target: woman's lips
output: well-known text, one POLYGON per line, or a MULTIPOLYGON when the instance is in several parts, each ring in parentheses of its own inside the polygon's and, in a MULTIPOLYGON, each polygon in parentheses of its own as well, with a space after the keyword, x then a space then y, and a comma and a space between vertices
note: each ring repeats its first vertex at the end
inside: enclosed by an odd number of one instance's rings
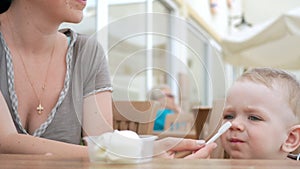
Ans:
POLYGON ((86 5, 87 1, 88 0, 76 0, 79 2, 85 5, 86 5))
POLYGON ((84 9, 87 3, 87 0, 77 0, 77 2, 81 5, 79 5, 81 10, 84 9))

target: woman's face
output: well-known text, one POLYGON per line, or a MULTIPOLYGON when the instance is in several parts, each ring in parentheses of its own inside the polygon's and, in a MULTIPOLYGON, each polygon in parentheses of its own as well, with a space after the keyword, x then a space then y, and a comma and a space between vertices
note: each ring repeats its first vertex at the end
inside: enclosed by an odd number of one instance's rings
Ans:
POLYGON ((170 89, 162 89, 161 91, 164 96, 165 97, 160 98, 160 102, 164 104, 162 105, 166 106, 164 107, 170 109, 174 109, 176 105, 175 106, 175 101, 174 96, 171 91, 170 89))
POLYGON ((13 3, 19 4, 19 5, 24 7, 27 11, 33 15, 38 15, 49 21, 58 22, 66 22, 77 23, 81 21, 83 17, 83 10, 86 6, 87 0, 14 0, 15 2, 13 3))

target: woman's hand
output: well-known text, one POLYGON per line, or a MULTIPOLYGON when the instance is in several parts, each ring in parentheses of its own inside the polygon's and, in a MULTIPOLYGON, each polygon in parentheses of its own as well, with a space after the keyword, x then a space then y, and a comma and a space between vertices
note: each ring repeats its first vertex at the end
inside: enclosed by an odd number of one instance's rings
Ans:
POLYGON ((215 143, 211 143, 207 145, 204 144, 204 147, 183 158, 186 159, 200 159, 209 158, 211 153, 212 153, 212 152, 217 146, 217 144, 215 143))
POLYGON ((159 140, 155 141, 154 146, 154 155, 157 157, 163 158, 167 158, 171 159, 175 158, 176 153, 190 152, 190 155, 183 157, 186 159, 191 159, 208 158, 213 150, 217 147, 217 143, 212 143, 208 145, 205 145, 205 141, 203 140, 199 140, 187 139, 179 138, 169 137, 159 140))

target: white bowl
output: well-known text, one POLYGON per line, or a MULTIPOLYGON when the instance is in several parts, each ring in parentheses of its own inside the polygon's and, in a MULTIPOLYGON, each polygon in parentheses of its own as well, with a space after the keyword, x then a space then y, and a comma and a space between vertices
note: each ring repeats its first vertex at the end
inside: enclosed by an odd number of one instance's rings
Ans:
POLYGON ((89 158, 91 162, 117 163, 139 163, 151 161, 153 156, 154 141, 157 139, 157 136, 147 135, 140 135, 139 138, 132 138, 121 135, 117 132, 112 133, 106 133, 100 136, 92 136, 84 137, 84 140, 87 142, 89 154, 89 158))

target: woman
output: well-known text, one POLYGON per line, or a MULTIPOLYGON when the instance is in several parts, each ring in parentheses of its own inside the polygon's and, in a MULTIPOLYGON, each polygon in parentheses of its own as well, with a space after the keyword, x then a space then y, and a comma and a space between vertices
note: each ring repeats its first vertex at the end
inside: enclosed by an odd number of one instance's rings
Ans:
MULTIPOLYGON (((57 30, 62 22, 78 23, 82 20, 83 10, 86 5, 86 0, 13 0, 8 10, 0 15, 0 30, 1 34, 0 49, 0 119, 4 119, 0 124, 0 153, 52 154, 71 157, 88 157, 86 146, 80 146, 81 136, 99 135, 112 129, 111 93, 112 89, 106 61, 101 47, 95 39, 82 36, 69 29, 61 31, 57 30)), ((193 150, 201 148, 201 144, 196 146, 195 141, 187 140, 183 142, 194 145, 186 148, 181 144, 170 151, 180 151, 184 148, 193 150)), ((215 145, 204 147, 205 153, 212 150, 215 145)), ((1 7, 6 4, 2 1, 1 7)))
POLYGON ((169 114, 182 113, 182 111, 180 107, 175 103, 175 99, 173 94, 172 93, 171 88, 167 85, 160 85, 155 87, 148 93, 150 100, 154 100, 159 102, 161 106, 156 115, 156 117, 154 125, 154 130, 157 131, 163 131, 164 129, 166 116, 169 114))

